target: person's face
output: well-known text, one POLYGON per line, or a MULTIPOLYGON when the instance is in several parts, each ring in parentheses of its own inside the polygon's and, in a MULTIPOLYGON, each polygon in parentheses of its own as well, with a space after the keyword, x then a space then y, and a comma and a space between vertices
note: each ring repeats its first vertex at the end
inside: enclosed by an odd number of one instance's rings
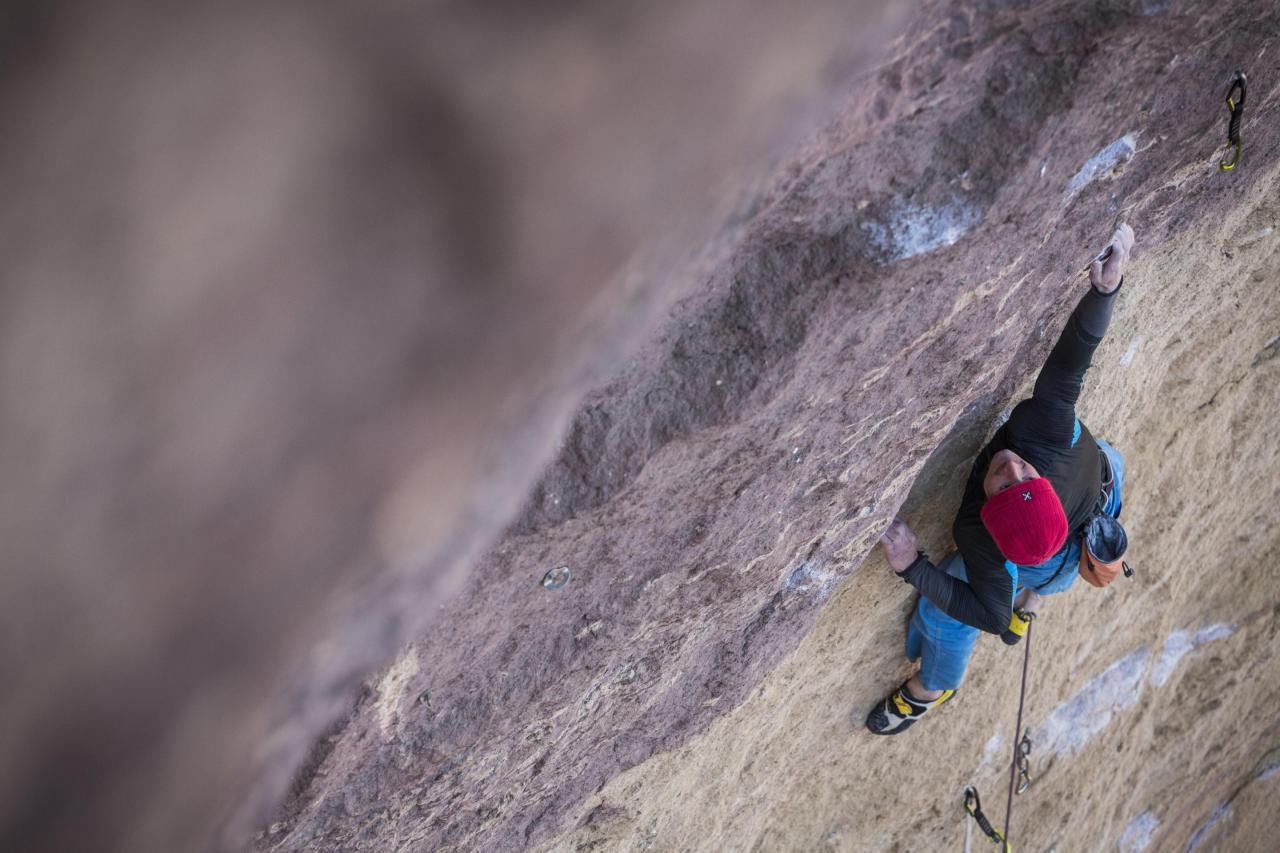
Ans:
POLYGON ((1011 450, 1003 449, 993 455, 984 479, 984 493, 989 498, 1016 484, 1041 477, 1040 473, 1027 461, 1011 450))

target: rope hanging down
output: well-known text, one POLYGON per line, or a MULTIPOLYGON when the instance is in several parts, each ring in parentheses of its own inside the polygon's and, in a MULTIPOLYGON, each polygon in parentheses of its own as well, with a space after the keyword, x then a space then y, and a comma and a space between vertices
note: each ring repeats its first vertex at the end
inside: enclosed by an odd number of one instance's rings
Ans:
POLYGON ((979 795, 974 785, 967 786, 964 791, 964 808, 966 812, 965 853, 970 853, 972 821, 976 822, 989 839, 1000 846, 1002 853, 1013 853, 1008 837, 1011 826, 1013 795, 1025 792, 1031 784, 1029 758, 1032 746, 1028 729, 1024 731, 1022 727, 1029 667, 1031 628, 1035 613, 1020 613, 1025 622, 1024 659, 1015 735, 1019 732, 1023 732, 1021 740, 1016 743, 1010 768, 1010 780, 1004 833, 996 829, 982 811, 979 795))
MULTIPOLYGON (((1022 725, 1029 666, 1030 647, 1035 613, 1026 613, 1028 623, 1026 631, 1023 669, 1018 711, 1014 737, 1016 741, 1019 732, 1023 731, 1022 725)), ((1018 778, 1023 748, 1020 743, 1014 747, 1014 754, 1010 769, 1010 779, 1007 803, 1005 827, 1005 838, 1011 833, 1011 824, 1013 797, 1018 784, 1018 778)), ((1029 765, 1030 740, 1028 735, 1024 734, 1023 738, 1026 744, 1025 751, 1029 765)), ((1030 784, 1028 775, 1026 785, 1030 784)))

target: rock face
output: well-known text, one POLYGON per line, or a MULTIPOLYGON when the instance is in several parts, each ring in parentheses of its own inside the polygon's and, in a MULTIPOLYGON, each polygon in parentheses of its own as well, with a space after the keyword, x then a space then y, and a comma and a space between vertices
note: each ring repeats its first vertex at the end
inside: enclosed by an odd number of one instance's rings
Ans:
POLYGON ((349 708, 361 681, 422 630, 519 510, 584 391, 618 368, 668 300, 743 226, 723 223, 768 160, 830 116, 844 87, 901 25, 899 7, 843 0, 753 5, 727 17, 720 3, 701 0, 665 9, 598 2, 250 3, 16 2, 0 7, 0 175, 4 274, 0 294, 0 627, 0 793, 0 836, 9 850, 237 850, 272 815, 314 739, 349 708))
POLYGON ((913 596, 872 548, 890 518, 903 510, 935 558, 942 557, 969 463, 1005 409, 1022 396, 1085 286, 1080 270, 1122 219, 1136 226, 1139 248, 1082 396, 1081 419, 1128 458, 1125 512, 1138 573, 1103 592, 1084 586, 1051 600, 1036 627, 1029 708, 1035 785, 1018 800, 1012 831, 1018 849, 1211 849, 1265 849, 1280 825, 1259 803, 1278 775, 1258 759, 1276 748, 1280 666, 1272 656, 1280 607, 1280 448, 1274 438, 1280 322, 1280 122, 1268 84, 1280 69, 1280 21, 1272 4, 1082 3, 928 5, 881 65, 858 80, 848 109, 780 172, 722 262, 686 290, 632 360, 584 398, 558 452, 507 535, 489 551, 437 621, 367 687, 350 715, 317 747, 279 822, 258 839, 261 850, 406 849, 918 850, 960 845, 962 787, 977 783, 1000 824, 1021 656, 988 639, 981 643, 958 699, 900 739, 874 739, 860 727, 868 707, 908 673, 900 645, 913 596), (1223 173, 1226 83, 1237 66, 1250 72, 1242 166, 1223 173), (539 580, 563 564, 569 584, 547 591, 539 580))
POLYGON ((1280 406, 1280 121, 1271 82, 1280 70, 1280 19, 1272 3, 926 3, 872 70, 856 70, 865 46, 840 40, 847 4, 746 11, 730 31, 717 4, 694 5, 666 62, 652 62, 660 31, 589 5, 477 12, 439 3, 456 27, 423 48, 424 19, 393 3, 361 23, 284 6, 265 26, 255 11, 190 12, 160 40, 171 50, 226 44, 260 99, 236 100, 237 79, 196 70, 172 80, 139 11, 107 4, 54 18, 31 7, 35 47, 10 85, 21 134, 0 163, 18 198, 41 198, 9 236, 13 283, 4 290, 4 624, 19 641, 5 645, 2 833, 24 849, 233 847, 252 824, 256 850, 920 850, 960 846, 962 787, 976 783, 999 824, 1022 655, 984 638, 958 697, 901 738, 872 738, 861 727, 867 709, 909 673, 901 646, 913 598, 873 546, 894 513, 903 512, 935 559, 942 557, 968 465, 1007 407, 1021 398, 1086 283, 1079 271, 1122 218, 1137 230, 1138 250, 1081 398, 1080 419, 1126 454, 1125 514, 1137 576, 1049 599, 1035 630, 1029 703, 1034 786, 1016 802, 1011 836, 1018 850, 1271 849, 1279 742, 1280 450, 1270 424, 1280 406), (823 71, 840 110, 708 233, 676 227, 706 210, 691 200, 784 140, 733 144, 747 126, 812 122, 822 104, 794 114, 778 80, 804 91, 823 71), (55 107, 107 80, 139 93, 135 112, 87 113, 99 146, 55 107), (1250 74, 1241 166, 1223 173, 1226 81, 1238 66, 1250 74), (668 108, 609 109, 616 92, 668 94, 668 108), (649 131, 666 145, 631 149, 624 187, 609 152, 649 131), (601 114, 600 133, 564 150, 564 126, 601 114), (675 232, 641 263, 615 276, 631 249, 675 232), (658 90, 623 86, 652 63, 658 90), (554 590, 541 581, 563 565, 570 580, 554 590), (558 100, 548 113, 530 107, 545 89, 558 100), (181 142, 199 165, 165 155, 181 142), (251 105, 226 121, 218 105, 251 105), (797 31, 816 51, 793 52, 797 31))

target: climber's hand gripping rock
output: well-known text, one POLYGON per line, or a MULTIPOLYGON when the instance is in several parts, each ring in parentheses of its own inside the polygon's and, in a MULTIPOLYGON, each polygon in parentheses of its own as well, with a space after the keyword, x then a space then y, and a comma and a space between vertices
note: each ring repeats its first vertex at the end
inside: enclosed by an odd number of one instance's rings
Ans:
POLYGON ((880 541, 885 551, 888 562, 895 572, 900 573, 906 569, 916 560, 918 553, 918 544, 917 537, 904 520, 897 515, 880 541))
POLYGON ((1102 293, 1110 293, 1118 287, 1125 271, 1134 242, 1134 231, 1126 222, 1117 227, 1108 246, 1109 252, 1104 250, 1103 254, 1093 261, 1089 269, 1090 283, 1102 293))

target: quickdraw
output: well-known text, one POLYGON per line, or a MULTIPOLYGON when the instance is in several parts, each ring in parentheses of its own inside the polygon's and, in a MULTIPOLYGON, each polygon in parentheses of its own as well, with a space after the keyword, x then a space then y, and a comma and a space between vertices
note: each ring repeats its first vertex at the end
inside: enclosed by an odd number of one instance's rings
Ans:
POLYGON ((1020 795, 1029 789, 1032 782, 1030 775, 1030 756, 1032 745, 1029 735, 1029 728, 1024 731, 1023 737, 1018 746, 1018 770, 1019 782, 1015 792, 1020 795))
POLYGON ((1004 833, 997 830, 983 814, 977 790, 971 784, 964 789, 964 808, 968 816, 966 820, 965 851, 969 853, 972 824, 969 819, 973 819, 993 843, 1000 844, 1002 853, 1012 853, 1012 848, 1006 837, 1011 828, 1014 793, 1023 794, 1032 784, 1030 772, 1030 756, 1032 748, 1029 728, 1023 730, 1023 717, 1029 669, 1031 630, 1035 616, 1034 612, 1016 611, 1021 618, 1025 639, 1023 669, 1015 736, 1017 731, 1023 731, 1023 735, 1016 748, 1014 759, 1010 767, 1010 781, 1004 833))
POLYGON ((1001 846, 1002 853, 1012 853, 1012 848, 1000 831, 994 827, 983 813, 979 796, 976 789, 971 785, 964 789, 964 808, 968 816, 966 820, 966 839, 965 848, 968 852, 971 825, 968 820, 973 819, 991 841, 1001 846))
POLYGON ((1243 72, 1237 71, 1232 80, 1227 93, 1226 101, 1230 114, 1228 133, 1228 144, 1233 150, 1230 161, 1224 160, 1220 162, 1221 171, 1232 171, 1239 162, 1241 150, 1240 128, 1246 93, 1246 78, 1243 72), (1239 91, 1238 101, 1233 97, 1237 87, 1239 91))
MULTIPOLYGON (((1013 800, 1018 780, 1017 772, 1024 758, 1029 762, 1030 741, 1028 736, 1024 734, 1025 751, 1020 743, 1015 758, 1010 767, 1010 778, 1006 810, 1005 829, 1006 836, 1011 833, 1013 800)), ((1024 656, 1020 694, 1015 733, 1023 730, 1023 717, 1028 679, 1033 620, 1028 622, 1024 648, 1024 656)), ((1028 777, 1026 784, 1030 784, 1028 777)))

